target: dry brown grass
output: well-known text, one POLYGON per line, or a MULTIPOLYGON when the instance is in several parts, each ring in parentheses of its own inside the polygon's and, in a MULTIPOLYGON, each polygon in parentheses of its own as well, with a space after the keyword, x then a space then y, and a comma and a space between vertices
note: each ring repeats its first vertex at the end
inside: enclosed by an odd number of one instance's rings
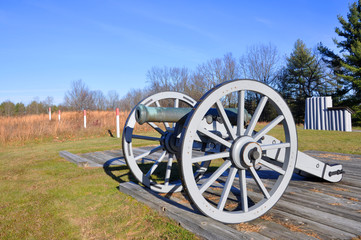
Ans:
MULTIPOLYGON (((47 114, 35 115, 29 115, 14 117, 0 117, 0 145, 19 144, 23 144, 29 141, 37 141, 47 139, 54 139, 54 141, 61 141, 71 139, 78 139, 89 136, 103 136, 107 134, 108 130, 111 130, 114 135, 116 134, 116 117, 114 111, 87 111, 87 128, 84 130, 84 124, 83 111, 77 112, 63 112, 61 115, 61 121, 58 121, 58 115, 54 113, 51 122, 47 114)), ((128 116, 129 112, 120 112, 120 123, 121 131, 128 116)), ((148 130, 146 125, 137 127, 137 130, 142 131, 148 130)))
POLYGON ((263 215, 261 218, 262 220, 274 222, 283 226, 287 228, 291 231, 295 232, 299 232, 307 235, 308 236, 318 239, 321 239, 317 234, 310 229, 305 229, 303 225, 304 224, 296 224, 291 222, 287 220, 285 221, 284 219, 276 218, 271 214, 268 213, 268 214, 263 215))
POLYGON ((318 193, 325 193, 323 191, 313 188, 314 189, 310 189, 310 191, 318 193))
POLYGON ((336 206, 342 206, 342 204, 340 203, 329 203, 329 205, 336 206))
POLYGON ((236 227, 237 230, 243 232, 259 232, 262 228, 261 226, 248 223, 239 223, 241 224, 237 224, 236 227))
POLYGON ((337 191, 341 191, 350 192, 350 190, 348 189, 343 188, 339 187, 332 187, 333 189, 337 191))

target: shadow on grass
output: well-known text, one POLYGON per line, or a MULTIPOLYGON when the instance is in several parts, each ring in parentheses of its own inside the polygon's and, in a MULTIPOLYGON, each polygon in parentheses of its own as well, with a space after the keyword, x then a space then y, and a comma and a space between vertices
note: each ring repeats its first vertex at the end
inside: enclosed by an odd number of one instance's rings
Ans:
MULTIPOLYGON (((131 182, 138 183, 137 179, 133 175, 129 169, 127 165, 114 165, 120 161, 124 161, 123 157, 119 158, 114 158, 107 161, 103 164, 103 168, 104 172, 114 180, 119 183, 131 182)), ((146 191, 157 198, 181 209, 199 214, 201 213, 194 207, 190 208, 178 202, 171 198, 175 191, 171 191, 166 194, 161 194, 150 189, 146 187, 143 187, 146 191)), ((160 165, 152 176, 154 181, 154 178, 160 179, 164 174, 167 166, 160 165)), ((175 181, 180 179, 179 172, 177 169, 177 164, 172 165, 172 172, 174 172, 171 177, 171 180, 175 181)), ((139 168, 144 172, 146 172, 152 167, 152 163, 145 163, 143 164, 138 164, 139 168)), ((184 193, 180 193, 188 200, 189 200, 187 196, 186 197, 184 193)))
MULTIPOLYGON (((127 165, 116 165, 117 162, 125 162, 124 157, 119 157, 117 158, 113 158, 105 162, 103 165, 104 172, 114 180, 120 183, 122 183, 130 181, 134 182, 138 182, 129 169, 127 165)), ((160 163, 156 171, 152 175, 152 180, 161 183, 164 179, 164 174, 167 167, 167 163, 160 163)), ((278 179, 279 174, 273 171, 265 170, 257 171, 261 179, 278 179)), ((291 180, 294 181, 322 181, 322 179, 310 176, 299 175, 294 173, 291 180)), ((172 174, 170 180, 171 182, 180 181, 180 172, 178 168, 178 164, 176 161, 172 166, 172 174)), ((152 163, 145 163, 143 164, 138 164, 138 166, 143 173, 148 172, 152 166, 152 163)), ((206 174, 210 175, 218 169, 215 165, 207 168, 206 174)), ((246 178, 252 178, 252 177, 247 170, 246 178)), ((228 170, 222 175, 227 176, 228 174, 228 170)))
MULTIPOLYGON (((123 157, 109 159, 103 165, 104 172, 119 184, 129 182, 138 183, 137 179, 133 175, 126 164, 120 165, 115 165, 125 161, 123 157)), ((161 194, 151 190, 143 186, 146 191, 157 198, 181 209, 198 214, 202 215, 200 211, 195 206, 191 199, 186 195, 184 191, 180 193, 191 205, 184 204, 184 200, 180 200, 179 196, 177 196, 173 190, 165 194, 161 194)), ((274 171, 262 169, 262 170, 256 171, 261 179, 274 181, 278 179, 279 174, 274 171)), ((152 180, 159 182, 160 181, 164 180, 164 173, 166 172, 167 162, 163 166, 161 163, 152 176, 152 180)), ((172 181, 176 181, 180 182, 180 172, 178 168, 179 164, 175 161, 172 167, 172 175, 171 177, 172 181)), ((301 176, 294 173, 292 177, 291 181, 320 181, 320 179, 301 176)), ((138 166, 143 173, 149 172, 154 162, 148 163, 138 164, 138 166)), ((216 202, 213 202, 212 197, 216 196, 220 197, 220 193, 213 191, 209 192, 210 196, 205 198, 214 206, 218 206, 216 202)), ((209 166, 205 174, 207 178, 212 175, 219 167, 217 166, 209 166)), ((218 179, 217 183, 224 187, 225 181, 222 181, 227 178, 229 171, 225 171, 222 175, 223 179, 218 179)), ((237 198, 239 204, 240 189, 232 186, 231 191, 237 198)), ((248 204, 250 206, 254 206, 257 201, 247 196, 248 204)), ((254 185, 250 191, 258 192, 258 190, 254 185)), ((246 178, 253 178, 251 174, 247 171, 246 178)), ((234 210, 240 210, 242 205, 238 204, 234 210)), ((116 188, 120 191, 120 186, 116 188)))
POLYGON ((128 182, 129 181, 127 180, 136 182, 136 180, 132 174, 131 175, 128 166, 124 164, 125 165, 115 165, 114 162, 124 161, 124 157, 119 157, 121 158, 114 158, 107 161, 103 164, 103 168, 104 172, 114 180, 120 183, 128 182))

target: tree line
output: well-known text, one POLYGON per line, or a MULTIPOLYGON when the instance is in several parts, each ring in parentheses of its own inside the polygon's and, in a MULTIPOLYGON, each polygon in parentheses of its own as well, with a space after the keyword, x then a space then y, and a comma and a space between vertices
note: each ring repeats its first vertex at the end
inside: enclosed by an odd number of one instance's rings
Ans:
POLYGON ((121 107, 119 94, 113 90, 108 92, 106 96, 101 90, 90 90, 88 86, 80 79, 79 80, 73 81, 71 85, 71 89, 65 93, 64 100, 63 104, 56 105, 53 103, 54 101, 53 97, 48 96, 45 100, 41 101, 37 98, 36 98, 27 105, 21 102, 19 103, 14 103, 9 100, 5 101, 0 104, 0 116, 20 116, 29 114, 41 114, 48 113, 50 107, 52 112, 55 112, 59 110, 66 111, 80 111, 84 109, 89 110, 97 110, 101 111, 106 110, 113 110, 117 108, 117 107, 121 107))
MULTIPOLYGON (((353 119, 353 124, 361 125, 361 0, 349 5, 349 11, 346 18, 338 16, 341 27, 337 27, 335 32, 342 40, 333 40, 340 53, 336 53, 321 43, 311 49, 300 39, 296 40, 292 52, 287 56, 282 58, 276 46, 272 44, 259 44, 248 47, 245 53, 239 57, 235 57, 232 53, 226 53, 223 57, 211 59, 198 65, 194 70, 184 67, 153 67, 146 72, 146 84, 144 88, 138 89, 131 89, 121 99, 116 91, 110 91, 106 96, 101 90, 91 91, 82 80, 73 81, 70 90, 66 92, 63 105, 54 107, 51 96, 41 102, 35 100, 27 106, 21 103, 14 104, 9 101, 3 102, 0 106, 0 115, 8 116, 25 114, 46 113, 49 106, 53 106, 55 111, 59 106, 64 110, 109 110, 118 107, 123 110, 131 110, 140 100, 149 95, 162 91, 175 91, 184 93, 197 100, 207 91, 219 84, 228 80, 245 78, 258 80, 276 89, 287 102, 297 123, 303 123, 306 98, 317 96, 332 96, 334 106, 348 106, 354 110, 353 119)), ((257 96, 248 96, 246 100, 246 107, 251 113, 256 106, 257 96)), ((269 112, 263 120, 267 121, 272 119, 276 113, 269 112)), ((231 107, 235 100, 230 96, 227 103, 231 107)))
MULTIPOLYGON (((293 51, 290 55, 286 57, 284 65, 280 64, 282 60, 276 46, 272 44, 260 44, 249 47, 243 55, 239 57, 234 57, 232 53, 228 53, 220 58, 215 58, 199 65, 192 71, 184 67, 154 67, 147 72, 147 80, 148 84, 142 89, 132 89, 121 101, 121 106, 125 109, 129 110, 140 100, 144 97, 151 94, 162 91, 176 91, 184 93, 197 100, 207 91, 219 84, 225 81, 235 79, 252 79, 257 80, 266 84, 277 90, 286 100, 292 111, 296 122, 302 123, 304 116, 305 101, 307 97, 320 96, 334 96, 337 92, 338 87, 337 78, 327 66, 318 51, 307 48, 304 42, 300 39, 295 42, 293 51)), ((256 107, 260 96, 252 95, 247 95, 246 100, 246 107, 248 111, 253 112, 256 107)), ((236 107, 236 96, 228 96, 226 100, 229 107, 236 107)), ((273 119, 276 114, 275 112, 268 112, 261 120, 268 121, 273 119)), ((266 107, 265 111, 270 111, 271 107, 266 107)))
POLYGON ((32 101, 27 105, 26 105, 21 102, 16 104, 8 100, 1 103, 0 106, 0 116, 20 116, 28 114, 36 114, 47 113, 49 107, 56 108, 58 107, 53 104, 53 99, 52 97, 48 97, 44 100, 40 102, 37 98, 32 101))
MULTIPOLYGON (((271 44, 266 45, 262 44, 250 46, 242 57, 236 58, 230 53, 225 54, 222 58, 216 58, 199 65, 192 71, 184 67, 154 67, 148 71, 147 76, 148 85, 143 89, 133 89, 121 100, 122 106, 129 110, 143 97, 152 93, 168 90, 183 92, 198 100, 205 92, 223 81, 240 78, 256 79, 276 89, 286 100, 293 114, 296 123, 302 123, 304 119, 305 105, 306 98, 318 96, 332 96, 334 106, 348 106, 355 112, 352 116, 354 125, 361 125, 361 4, 360 0, 349 5, 349 11, 346 19, 342 16, 337 16, 341 27, 336 27, 335 31, 340 39, 332 39, 338 50, 337 54, 321 42, 312 49, 307 47, 301 39, 296 40, 291 54, 284 59, 285 63, 280 65, 280 56, 276 47, 271 44)), ((250 96, 246 101, 246 108, 251 111, 255 108, 256 96, 250 96)), ((269 112, 266 121, 272 119, 276 113, 269 112)), ((230 106, 233 99, 229 99, 230 106)))

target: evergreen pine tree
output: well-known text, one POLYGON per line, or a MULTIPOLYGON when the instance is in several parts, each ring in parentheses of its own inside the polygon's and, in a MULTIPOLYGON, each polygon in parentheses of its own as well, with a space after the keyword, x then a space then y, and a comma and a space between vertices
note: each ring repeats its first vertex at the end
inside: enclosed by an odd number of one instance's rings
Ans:
POLYGON ((335 32, 343 39, 339 41, 335 39, 334 40, 335 45, 340 49, 340 55, 336 54, 326 47, 320 44, 318 48, 324 59, 329 65, 340 79, 339 83, 342 87, 338 94, 340 96, 341 100, 340 104, 343 104, 353 108, 356 113, 353 117, 354 123, 361 125, 361 0, 350 5, 348 14, 346 19, 339 15, 338 18, 342 28, 336 27, 335 32))
POLYGON ((316 55, 312 53, 311 49, 308 49, 302 40, 298 39, 295 44, 294 49, 290 56, 286 59, 287 63, 286 68, 282 72, 280 81, 281 80, 283 88, 281 92, 285 93, 284 96, 290 105, 290 107, 296 122, 301 124, 304 117, 305 105, 305 101, 307 97, 326 95, 328 94, 326 85, 328 85, 320 60, 316 55))

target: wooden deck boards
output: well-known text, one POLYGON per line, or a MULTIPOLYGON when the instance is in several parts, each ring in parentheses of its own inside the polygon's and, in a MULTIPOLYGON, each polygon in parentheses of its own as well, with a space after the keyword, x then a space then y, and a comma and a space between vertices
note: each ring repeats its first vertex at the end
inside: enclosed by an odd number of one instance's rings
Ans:
MULTIPOLYGON (((202 215, 198 211, 193 209, 182 193, 176 193, 170 195, 158 194, 145 189, 139 185, 129 182, 120 184, 119 189, 124 192, 147 204, 160 212, 177 221, 183 226, 201 237, 208 239, 349 239, 361 236, 361 155, 355 155, 309 151, 305 153, 330 164, 342 164, 345 172, 343 179, 338 183, 330 183, 295 176, 284 194, 275 206, 262 217, 250 222, 241 224, 222 224, 202 215)), ((79 166, 100 167, 121 165, 126 164, 121 150, 111 150, 109 151, 99 152, 76 155, 66 152, 61 152, 60 155, 79 166)), ((149 151, 149 148, 136 149, 141 152, 149 151)), ((274 181, 271 179, 264 179, 265 183, 274 181)), ((152 158, 156 160, 159 156, 155 153, 152 158)))

